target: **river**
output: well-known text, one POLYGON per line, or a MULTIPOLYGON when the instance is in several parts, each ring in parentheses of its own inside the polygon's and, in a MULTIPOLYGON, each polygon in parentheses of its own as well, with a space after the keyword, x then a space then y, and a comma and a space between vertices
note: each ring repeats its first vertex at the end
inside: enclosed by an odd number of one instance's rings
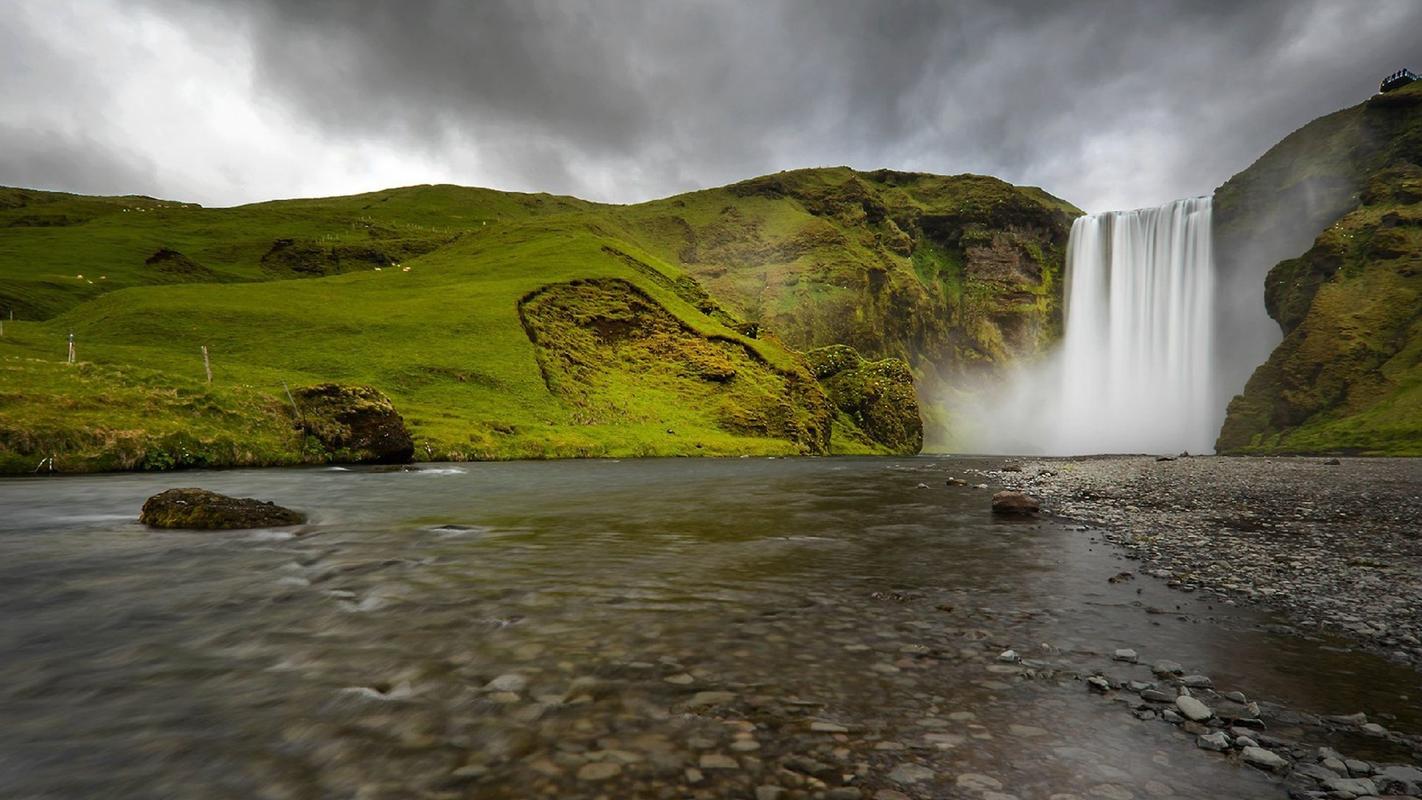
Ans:
MULTIPOLYGON (((1097 669, 1122 679, 1153 680, 1145 663, 1168 658, 1273 708, 1308 714, 1389 713, 1393 726, 1418 731, 1419 674, 1324 637, 1282 632, 1266 614, 1175 591, 1147 576, 1108 580, 1133 567, 1093 532, 1066 520, 993 519, 987 490, 945 486, 944 478, 998 465, 998 459, 907 458, 587 461, 422 465, 416 472, 350 467, 0 480, 0 796, 31 798, 780 797, 1283 798, 1279 778, 1194 746, 1194 736, 1087 689, 1082 677, 1097 669), (311 513, 311 522, 295 531, 193 532, 146 530, 134 521, 145 497, 178 485, 267 499, 311 513), (1141 666, 1111 661, 1116 647, 1139 651, 1141 666)), ((1321 740, 1282 716, 1271 732, 1376 758, 1407 759, 1369 742, 1321 740)))

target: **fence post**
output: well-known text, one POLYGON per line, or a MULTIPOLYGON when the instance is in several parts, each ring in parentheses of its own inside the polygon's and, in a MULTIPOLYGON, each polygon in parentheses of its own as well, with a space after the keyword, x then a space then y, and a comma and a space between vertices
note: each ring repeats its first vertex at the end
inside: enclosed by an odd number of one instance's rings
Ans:
POLYGON ((207 384, 212 384, 212 374, 209 357, 208 349, 206 345, 202 345, 201 350, 203 357, 207 384))
POLYGON ((68 335, 67 358, 67 364, 74 364, 76 359, 75 342, 75 334, 71 331, 68 335))

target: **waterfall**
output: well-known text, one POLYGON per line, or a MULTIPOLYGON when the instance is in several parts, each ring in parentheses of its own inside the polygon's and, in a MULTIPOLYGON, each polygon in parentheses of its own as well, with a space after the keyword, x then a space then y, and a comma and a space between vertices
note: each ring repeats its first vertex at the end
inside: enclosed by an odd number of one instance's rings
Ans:
POLYGON ((1027 367, 1008 384, 1006 394, 990 399, 977 415, 981 421, 969 442, 981 452, 1054 454, 1211 452, 1224 412, 1213 392, 1214 298, 1210 196, 1178 200, 1155 208, 1100 213, 1078 218, 1071 228, 1066 265, 1064 338, 1058 350, 1041 363, 1027 367))
POLYGON ((1054 442, 1048 442, 1047 450, 1067 453, 1212 451, 1219 421, 1212 391, 1214 274, 1211 233, 1211 197, 1182 199, 1154 208, 1096 214, 1076 219, 1071 230, 1067 258, 1065 334, 1061 352, 1054 442))

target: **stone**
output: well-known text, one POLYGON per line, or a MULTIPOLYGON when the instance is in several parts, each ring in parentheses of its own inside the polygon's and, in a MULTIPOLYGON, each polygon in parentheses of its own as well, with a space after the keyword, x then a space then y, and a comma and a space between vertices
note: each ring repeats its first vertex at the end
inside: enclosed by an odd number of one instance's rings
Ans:
POLYGON ((755 800, 779 800, 784 796, 786 789, 780 786, 768 785, 757 786, 754 793, 755 800))
POLYGON ((693 695, 688 704, 693 707, 708 707, 718 705, 723 705, 734 701, 736 696, 734 693, 723 691, 702 691, 693 695))
POLYGON ((930 780, 934 778, 935 774, 931 769, 912 763, 906 763, 896 766, 889 774, 887 778, 901 784, 911 784, 930 780))
POLYGON ((622 770, 621 765, 614 762, 595 762, 585 764, 578 769, 577 776, 578 780, 593 781, 602 781, 617 776, 622 770))
POLYGON ((1295 773, 1312 779, 1321 783, 1339 777, 1339 775, 1319 764, 1303 764, 1296 767, 1295 773))
POLYGON ((1100 676, 1091 676, 1086 679, 1087 686, 1093 690, 1105 693, 1112 689, 1111 683, 1106 679, 1100 676))
POLYGON ((1399 765, 1380 767, 1372 778, 1381 793, 1396 795, 1422 796, 1422 770, 1416 767, 1399 765))
POLYGON ((829 790, 825 795, 826 800, 861 800, 863 794, 861 790, 855 787, 837 787, 829 790))
POLYGON ((383 393, 369 386, 352 386, 326 383, 293 390, 292 396, 300 412, 298 423, 306 434, 316 439, 326 449, 331 460, 358 463, 399 464, 409 463, 413 458, 414 444, 401 416, 383 393))
POLYGON ((527 680, 524 676, 517 673, 506 673, 491 680, 484 688, 489 691, 518 693, 523 691, 527 686, 527 680))
POLYGON ((213 530, 228 530, 287 526, 301 524, 307 520, 304 514, 264 501, 248 498, 235 498, 198 488, 180 488, 167 490, 145 500, 138 522, 150 527, 170 529, 213 530))
POLYGON ((1040 503, 1037 499, 1018 491, 1004 490, 994 494, 992 498, 992 512, 1001 515, 1015 515, 1020 516, 1037 514, 1040 509, 1040 503))
POLYGON ((1371 723, 1362 724, 1360 728, 1363 733, 1372 736, 1383 737, 1387 735, 1387 731, 1385 727, 1377 723, 1371 723))
POLYGON ((1181 678, 1181 684, 1188 688, 1214 688, 1213 680, 1206 676, 1200 675, 1188 675, 1181 678))
POLYGON ((1175 699, 1176 707, 1185 718, 1197 722, 1202 722, 1213 717, 1213 712, 1203 703, 1193 697, 1182 696, 1175 699))
POLYGON ((1152 672, 1159 677, 1166 677, 1183 673, 1183 667, 1176 662, 1168 660, 1161 660, 1152 665, 1152 672))
POLYGON ((1134 649, 1124 648, 1114 650, 1113 660, 1131 663, 1135 663, 1138 659, 1138 655, 1134 649))
POLYGON ((1345 778, 1339 777, 1324 781, 1322 785, 1337 797, 1347 800, 1362 797, 1370 797, 1378 794, 1377 786, 1372 780, 1365 778, 1345 778))
POLYGON ((1244 762, 1253 766, 1270 771, 1280 771, 1286 769, 1289 763, 1286 759, 1271 751, 1258 747, 1246 747, 1241 752, 1241 757, 1244 762))
POLYGON ((1219 752, 1223 752, 1231 749, 1231 741, 1228 735, 1222 731, 1217 731, 1209 734, 1203 735, 1197 737, 1197 746, 1203 749, 1219 752))
POLYGON ((999 654, 997 658, 998 662, 1011 663, 1016 663, 1021 660, 1019 655, 1013 649, 1008 649, 999 654))
POLYGON ((733 758, 724 754, 714 753, 703 754, 699 759, 698 766, 703 770, 732 770, 739 769, 739 763, 733 758))
POLYGON ((849 729, 845 726, 830 722, 820 721, 811 721, 810 728, 811 732, 828 733, 848 733, 849 729))
POLYGON ((1152 688, 1140 692, 1141 698, 1149 702, 1160 703, 1173 703, 1176 697, 1167 692, 1152 688))
POLYGON ((1247 697, 1242 692, 1234 691, 1224 693, 1223 697, 1233 702, 1243 705, 1247 703, 1247 697))
POLYGON ((1344 763, 1348 774, 1354 777, 1365 777, 1371 775, 1373 771, 1372 765, 1367 762, 1356 759, 1345 759, 1344 763))
POLYGON ((988 775, 976 773, 965 773, 957 776, 956 783, 958 787, 969 791, 982 792, 996 791, 1002 789, 1002 783, 997 779, 988 775))
POLYGON ((1249 747, 1258 747, 1259 743, 1254 739, 1249 736, 1240 736, 1235 739, 1235 745, 1240 748, 1249 747))

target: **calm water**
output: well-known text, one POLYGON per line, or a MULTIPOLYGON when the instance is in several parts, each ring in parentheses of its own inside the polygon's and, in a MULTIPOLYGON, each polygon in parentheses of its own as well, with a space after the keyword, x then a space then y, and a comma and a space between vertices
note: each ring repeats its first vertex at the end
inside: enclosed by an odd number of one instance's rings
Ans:
POLYGON ((1418 730, 1419 676, 1330 642, 1264 632, 1269 619, 1167 590, 1152 578, 1107 582, 1132 564, 1066 523, 994 521, 985 490, 944 487, 943 478, 998 461, 911 459, 704 460, 474 464, 413 471, 273 470, 0 481, 0 796, 58 798, 751 797, 755 786, 782 785, 806 796, 825 785, 897 790, 911 797, 1179 797, 1283 797, 1272 779, 1195 748, 1191 737, 1087 691, 1074 672, 1102 668, 1115 677, 1149 679, 1148 669, 1110 663, 1114 647, 1135 647, 1145 662, 1168 657, 1265 702, 1317 713, 1394 714, 1391 727, 1418 730), (273 500, 313 515, 301 532, 155 532, 133 523, 143 499, 165 488, 190 485, 273 500), (1026 672, 996 659, 1006 647, 1051 666, 1026 672))

